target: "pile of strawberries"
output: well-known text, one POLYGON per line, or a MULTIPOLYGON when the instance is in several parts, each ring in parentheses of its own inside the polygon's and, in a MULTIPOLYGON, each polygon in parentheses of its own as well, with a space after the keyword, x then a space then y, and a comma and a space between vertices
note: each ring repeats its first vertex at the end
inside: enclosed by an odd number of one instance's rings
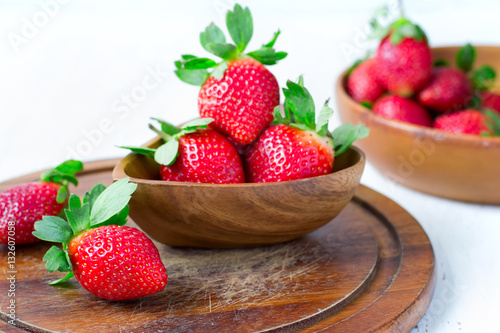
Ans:
MULTIPOLYGON (((278 80, 263 66, 274 64, 287 56, 286 52, 276 52, 273 47, 280 32, 275 33, 271 41, 254 52, 244 53, 253 33, 253 21, 249 10, 237 4, 227 15, 227 27, 234 44, 227 43, 223 32, 214 24, 209 25, 200 35, 202 46, 211 53, 222 58, 221 62, 185 54, 180 61, 175 62, 177 76, 184 81, 201 87, 198 100, 200 117, 179 127, 154 117, 161 127, 149 126, 165 141, 157 148, 123 147, 154 158, 159 164, 163 180, 208 183, 273 182, 300 179, 332 173, 334 157, 346 151, 354 140, 368 136, 368 129, 361 125, 346 124, 329 133, 328 124, 333 112, 326 101, 316 118, 314 101, 300 78, 295 82, 289 81, 283 90, 285 101, 281 107, 278 80)), ((82 162, 70 160, 42 174, 40 181, 16 186, 0 193, 0 244, 7 244, 9 251, 14 251, 16 244, 31 244, 41 240, 62 244, 62 248, 53 245, 43 257, 49 272, 67 272, 66 276, 50 283, 57 284, 73 277, 88 291, 102 298, 114 301, 131 299, 153 294, 162 290, 167 285, 167 273, 156 246, 141 230, 125 226, 129 211, 128 203, 137 186, 122 178, 107 188, 101 184, 97 184, 81 198, 74 194, 70 195, 68 186, 79 184, 75 174, 83 169, 82 162)))
POLYGON ((348 72, 347 91, 354 100, 373 110, 374 113, 386 118, 428 127, 457 134, 464 134, 488 136, 500 136, 500 96, 490 91, 496 76, 495 72, 488 64, 474 69, 476 50, 468 43, 456 55, 456 67, 452 67, 448 62, 437 59, 433 59, 426 35, 420 27, 405 18, 401 18, 377 33, 383 37, 373 58, 356 62, 348 72))
POLYGON ((363 126, 342 125, 330 134, 328 130, 328 122, 333 112, 326 101, 316 118, 314 101, 304 85, 302 77, 296 82, 289 81, 283 90, 285 100, 281 108, 279 86, 275 76, 263 65, 272 65, 286 57, 288 53, 275 51, 274 45, 280 33, 276 32, 269 42, 256 51, 244 53, 253 33, 253 21, 249 9, 236 4, 233 10, 227 13, 226 24, 233 43, 228 43, 222 30, 212 22, 200 35, 200 42, 205 50, 223 59, 218 62, 208 58, 185 54, 176 63, 176 75, 184 82, 201 87, 198 96, 199 118, 185 124, 180 128, 158 118, 151 118, 162 127, 149 126, 165 141, 158 149, 128 146, 123 148, 152 157, 161 165, 160 172, 162 180, 221 184, 225 183, 274 182, 294 180, 324 175, 332 172, 335 155, 342 153, 357 139, 365 137, 369 131, 363 126))

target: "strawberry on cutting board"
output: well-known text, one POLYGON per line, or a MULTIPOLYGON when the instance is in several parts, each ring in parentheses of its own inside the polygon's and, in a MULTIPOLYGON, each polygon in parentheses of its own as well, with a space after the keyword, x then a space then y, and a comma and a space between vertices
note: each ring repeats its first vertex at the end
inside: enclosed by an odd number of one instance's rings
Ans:
POLYGON ((167 283, 167 274, 157 249, 151 240, 140 230, 125 226, 129 210, 128 201, 138 185, 130 183, 127 178, 117 181, 106 189, 102 184, 98 184, 85 194, 82 201, 75 193, 69 199, 69 208, 65 210, 67 221, 55 216, 44 216, 42 220, 36 222, 34 235, 40 239, 63 244, 62 249, 53 245, 45 255, 43 259, 49 272, 70 272, 63 278, 50 283, 57 284, 74 276, 86 290, 99 297, 113 301, 132 299, 154 294, 162 290, 167 283))
POLYGON ((157 118, 152 118, 161 124, 162 130, 157 129, 151 125, 149 126, 166 142, 156 149, 150 148, 126 146, 121 147, 153 158, 161 165, 160 172, 162 179, 166 181, 175 181, 222 184, 235 183, 241 183, 245 181, 242 161, 235 146, 223 135, 207 127, 214 119, 208 118, 200 118, 189 122, 179 128, 157 118))
POLYGON ((274 65, 288 54, 284 52, 276 52, 273 47, 280 32, 277 32, 269 43, 265 44, 259 49, 245 54, 244 52, 253 34, 253 21, 249 9, 236 4, 233 10, 227 13, 226 23, 228 31, 235 44, 227 43, 224 33, 219 27, 212 23, 200 35, 200 41, 204 49, 223 59, 218 63, 211 59, 198 57, 191 55, 183 55, 181 60, 175 62, 177 69, 175 73, 182 81, 195 85, 201 86, 198 99, 199 113, 201 117, 215 119, 210 127, 230 137, 239 144, 245 145, 254 141, 262 130, 273 120, 273 108, 279 104, 279 85, 273 74, 264 67, 264 65, 274 65))
POLYGON ((409 123, 417 125, 431 127, 432 125, 432 121, 428 111, 416 102, 410 99, 394 95, 390 95, 381 98, 376 102, 373 108, 374 113, 385 118, 409 123))
POLYGON ((45 172, 41 176, 39 182, 35 182, 19 185, 0 193, 0 244, 8 244, 9 237, 15 240, 16 244, 24 244, 35 243, 40 240, 32 235, 35 222, 45 215, 58 216, 65 205, 69 196, 69 191, 68 187, 70 183, 77 185, 78 183, 74 173, 83 170, 83 165, 80 161, 68 160, 55 168, 45 172))
POLYGON ((405 18, 401 18, 393 23, 387 30, 387 34, 383 38, 377 49, 375 58, 376 64, 377 77, 385 88, 392 93, 403 97, 407 97, 412 95, 419 91, 429 80, 431 76, 432 62, 432 57, 430 48, 424 31, 417 25, 411 22, 405 18))
POLYGON ((321 111, 316 122, 315 117, 315 108, 313 99, 300 78, 298 84, 288 80, 286 88, 282 88, 285 96, 284 109, 284 115, 281 114, 280 108, 276 107, 274 112, 275 122, 261 133, 259 137, 248 149, 245 160, 248 182, 276 182, 300 179, 324 175, 332 172, 334 160, 334 156, 343 152, 357 139, 365 137, 368 133, 368 129, 361 125, 355 126, 348 124, 342 126, 332 133, 328 132, 328 123, 333 111, 326 102, 321 111))
POLYGON ((376 63, 374 58, 355 63, 349 72, 346 87, 349 94, 354 100, 367 106, 371 106, 374 102, 386 92, 385 88, 378 79, 376 72, 376 63))

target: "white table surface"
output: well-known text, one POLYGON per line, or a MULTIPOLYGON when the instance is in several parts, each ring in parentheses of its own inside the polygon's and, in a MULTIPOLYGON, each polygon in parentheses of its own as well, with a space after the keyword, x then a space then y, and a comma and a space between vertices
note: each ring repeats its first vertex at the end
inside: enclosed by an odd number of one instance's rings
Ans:
MULTIPOLYGON (((25 1, 0 0, 0 181, 55 165, 70 157, 87 161, 123 156, 127 153, 114 145, 139 145, 154 135, 147 128, 148 118, 155 115, 177 124, 197 116, 197 88, 180 82, 173 72, 173 62, 183 53, 207 55, 198 43, 198 34, 212 21, 224 28, 224 12, 235 3, 231 0, 161 1, 146 0, 140 1, 55 0, 25 1), (144 79, 149 83, 149 90, 144 90, 144 79), (149 76, 156 72, 154 82, 149 76)), ((393 183, 368 164, 361 182, 398 202, 419 221, 429 236, 435 251, 438 281, 435 295, 427 313, 412 332, 495 332, 497 328, 500 270, 500 207, 471 204, 442 199, 416 192, 393 183)), ((330 96, 334 107, 333 85, 337 76, 358 57, 362 56, 369 45, 362 38, 366 23, 375 9, 383 5, 384 1, 353 0, 349 1, 272 1, 257 0, 241 2, 250 5, 254 19, 254 36, 248 49, 255 49, 268 40, 279 27, 282 32, 275 47, 290 53, 287 59, 270 68, 281 85, 303 73, 306 85, 319 105, 330 96)), ((500 2, 495 0, 468 0, 424 1, 408 0, 405 5, 408 15, 426 30, 432 46, 461 45, 465 43, 500 45, 500 2)), ((331 128, 340 123, 336 117, 331 128)))

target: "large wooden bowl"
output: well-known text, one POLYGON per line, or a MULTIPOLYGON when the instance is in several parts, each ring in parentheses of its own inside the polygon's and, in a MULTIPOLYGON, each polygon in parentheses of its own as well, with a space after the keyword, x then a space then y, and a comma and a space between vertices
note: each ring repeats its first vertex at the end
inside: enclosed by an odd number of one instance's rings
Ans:
MULTIPOLYGON (((127 177, 138 186, 130 202, 130 216, 148 235, 162 243, 175 246, 214 248, 232 248, 251 247, 279 243, 298 238, 313 231, 332 220, 346 205, 351 199, 359 184, 364 167, 365 159, 363 152, 357 148, 353 147, 335 159, 333 173, 327 175, 301 180, 260 184, 204 184, 181 182, 168 182, 160 180, 158 164, 148 157, 131 153, 118 163, 113 172, 113 180, 127 177)), ((158 146, 160 139, 154 139, 145 145, 151 147, 158 146)))
MULTIPOLYGON (((385 176, 410 188, 433 195, 462 201, 500 205, 500 137, 488 138, 466 135, 458 135, 444 132, 425 127, 389 120, 376 115, 370 110, 355 102, 346 91, 346 72, 338 78, 335 89, 338 109, 342 122, 362 123, 370 128, 369 138, 358 141, 357 144, 366 154, 368 162, 373 164, 385 176)), ((477 55, 476 65, 489 64, 500 73, 500 47, 484 47, 476 47, 477 55)), ((439 47, 432 50, 434 58, 447 60, 453 63, 459 47, 439 47)), ((495 90, 500 90, 498 80, 495 90)))

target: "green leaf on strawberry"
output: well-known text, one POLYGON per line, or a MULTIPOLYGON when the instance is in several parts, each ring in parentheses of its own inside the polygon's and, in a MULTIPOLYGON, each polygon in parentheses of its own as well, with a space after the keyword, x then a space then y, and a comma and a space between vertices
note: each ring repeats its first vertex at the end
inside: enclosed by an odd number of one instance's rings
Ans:
POLYGON ((417 41, 421 41, 422 39, 427 40, 426 34, 421 28, 420 26, 413 23, 405 18, 401 18, 393 23, 391 26, 391 31, 390 40, 393 45, 397 45, 405 38, 411 38, 417 41))
POLYGON ((90 191, 85 193, 83 199, 83 203, 89 203, 91 209, 99 196, 106 188, 103 184, 99 183, 95 185, 94 185, 90 191))
POLYGON ((217 64, 214 60, 206 58, 196 58, 185 62, 183 66, 187 69, 205 69, 212 68, 217 66, 217 64))
POLYGON ((206 45, 207 50, 211 53, 225 60, 230 60, 234 58, 238 55, 238 50, 236 46, 232 44, 228 43, 210 43, 206 45))
POLYGON ((150 118, 158 122, 161 124, 161 130, 158 129, 151 124, 148 127, 157 134, 164 140, 164 144, 155 149, 151 148, 128 146, 120 146, 120 148, 128 149, 134 152, 153 158, 158 164, 169 166, 173 164, 178 156, 179 148, 179 138, 185 134, 192 133, 200 129, 207 128, 209 123, 213 122, 213 118, 198 118, 188 122, 179 128, 165 121, 158 118, 150 118))
POLYGON ((65 209, 65 214, 74 234, 76 234, 86 229, 90 226, 90 204, 86 203, 82 205, 79 197, 75 193, 70 197, 69 204, 69 209, 65 209))
POLYGON ((284 107, 286 116, 293 114, 297 124, 302 124, 306 126, 310 129, 315 130, 315 107, 313 99, 308 90, 299 83, 295 83, 289 80, 288 80, 286 84, 288 88, 283 88, 283 92, 285 97, 284 107))
POLYGON ((175 71, 175 73, 178 77, 178 78, 187 83, 193 85, 197 86, 201 86, 206 80, 209 76, 209 72, 205 69, 199 69, 195 70, 191 69, 180 68, 175 71))
POLYGON ((210 76, 214 77, 215 79, 220 80, 224 77, 224 74, 226 70, 228 67, 228 63, 225 61, 223 61, 216 67, 214 69, 211 73, 210 76))
POLYGON ((83 163, 80 161, 72 160, 68 160, 54 168, 43 173, 40 177, 40 182, 49 182, 56 183, 60 185, 57 196, 57 202, 60 203, 64 202, 69 196, 69 190, 68 188, 69 184, 78 185, 78 181, 75 175, 78 172, 83 170, 83 163))
POLYGON ((282 124, 300 129, 306 131, 314 131, 321 137, 329 136, 333 138, 335 155, 338 155, 346 151, 354 141, 366 137, 369 133, 369 129, 362 125, 353 125, 349 123, 340 126, 331 133, 328 130, 329 121, 334 111, 328 106, 329 100, 326 101, 319 114, 315 123, 315 107, 313 99, 309 92, 303 85, 303 77, 299 76, 298 83, 287 81, 287 88, 282 88, 285 96, 284 109, 283 115, 279 107, 274 108, 274 123, 282 124))
POLYGON ((354 125, 350 123, 346 123, 336 128, 332 133, 334 145, 335 155, 336 157, 346 151, 352 144, 355 141, 367 137, 369 134, 369 129, 362 124, 354 125))
POLYGON ((181 130, 180 128, 167 122, 164 120, 158 118, 152 117, 150 118, 160 123, 161 127, 161 131, 169 135, 174 135, 180 132, 181 130))
POLYGON ((160 164, 169 166, 173 164, 178 156, 179 142, 177 138, 172 138, 165 143, 156 150, 155 157, 155 161, 160 164))
POLYGON ((490 65, 484 65, 473 71, 470 78, 475 89, 481 91, 487 90, 491 89, 494 85, 496 77, 496 72, 490 65))
POLYGON ((469 72, 473 67, 476 57, 476 52, 473 46, 469 43, 468 43, 460 49, 457 53, 456 58, 456 64, 458 68, 465 72, 469 72))
MULTIPOLYGON (((83 205, 80 198, 74 194, 70 197, 68 209, 65 210, 67 221, 59 217, 51 216, 45 216, 39 221, 35 222, 35 231, 32 233, 38 238, 44 240, 63 244, 63 250, 53 245, 45 255, 43 259, 49 272, 59 271, 64 272, 73 270, 67 251, 69 242, 74 238, 90 229, 112 224, 123 225, 129 210, 128 205, 131 195, 137 187, 137 185, 129 182, 129 178, 124 178, 114 183, 107 188, 100 184, 95 185, 91 190, 84 195, 83 200, 83 205)), ((53 281, 53 285, 71 277, 71 273, 61 280, 53 281)))
POLYGON ((250 57, 260 62, 265 65, 272 65, 283 59, 287 56, 286 52, 278 52, 274 49, 274 45, 280 33, 279 29, 274 35, 270 42, 263 45, 260 49, 244 54, 245 50, 253 35, 253 19, 249 9, 236 3, 233 9, 227 12, 226 19, 226 26, 233 43, 228 43, 222 30, 212 22, 200 35, 200 43, 205 50, 222 59, 220 63, 208 58, 201 58, 190 55, 183 55, 180 60, 174 62, 176 67, 175 74, 183 81, 190 84, 200 86, 211 76, 219 80, 223 78, 228 62, 246 57, 250 57), (212 70, 210 73, 208 69, 212 70))
POLYGON ((328 106, 329 100, 327 100, 321 110, 316 124, 317 132, 320 136, 326 136, 328 133, 328 128, 329 120, 333 114, 334 113, 333 109, 328 106))
POLYGON ((274 35, 272 39, 269 43, 265 44, 259 49, 255 51, 247 53, 248 55, 265 65, 275 65, 278 61, 283 59, 287 56, 287 52, 276 52, 273 47, 276 40, 280 33, 279 29, 274 35))
POLYGON ((129 183, 127 177, 114 183, 101 193, 94 203, 90 213, 90 224, 93 225, 104 222, 110 218, 115 214, 118 214, 128 203, 131 197, 131 194, 137 189, 137 184, 129 183))
POLYGON ((490 137, 491 135, 496 136, 500 136, 500 114, 493 110, 487 109, 483 111, 486 116, 487 116, 487 120, 486 125, 491 132, 490 137))
POLYGON ((223 32, 218 26, 213 23, 211 23, 205 30, 204 32, 200 33, 200 42, 202 46, 205 50, 209 51, 211 50, 207 49, 207 44, 214 43, 226 43, 226 40, 223 32))
POLYGON ((55 271, 65 272, 70 271, 72 267, 70 263, 66 258, 66 253, 62 250, 56 246, 52 246, 46 253, 43 258, 43 261, 46 261, 46 266, 47 270, 51 273, 55 271))
POLYGON ((447 60, 439 59, 438 59, 433 62, 433 67, 446 67, 450 66, 450 64, 447 60))
POLYGON ((226 23, 228 31, 233 41, 234 41, 240 52, 244 51, 251 38, 253 34, 253 20, 250 11, 247 7, 243 9, 239 4, 235 4, 233 11, 228 11, 226 18, 226 23))
POLYGON ((53 216, 43 216, 42 220, 35 222, 35 230, 33 233, 33 235, 42 240, 53 242, 57 242, 64 243, 68 241, 70 237, 74 234, 72 229, 70 225, 63 219, 59 217, 53 216))

